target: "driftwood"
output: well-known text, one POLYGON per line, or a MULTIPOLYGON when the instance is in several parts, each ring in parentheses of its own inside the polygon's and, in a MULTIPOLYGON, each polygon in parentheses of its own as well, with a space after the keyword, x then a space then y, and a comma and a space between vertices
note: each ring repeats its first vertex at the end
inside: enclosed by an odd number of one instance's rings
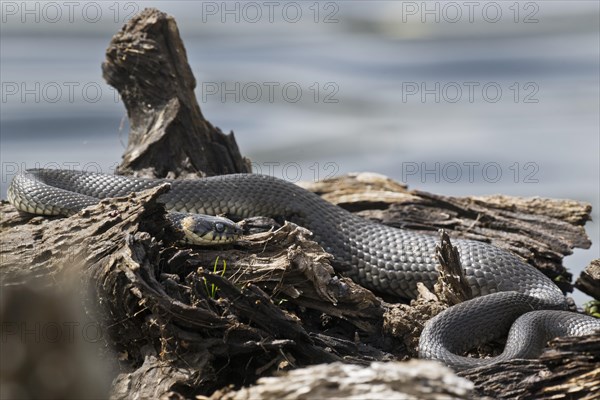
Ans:
POLYGON ((558 338, 550 341, 548 350, 537 360, 515 360, 499 364, 472 369, 458 374, 474 382, 478 393, 496 398, 524 398, 547 399, 583 399, 590 400, 598 398, 600 391, 600 333, 586 337, 572 337, 558 338))
POLYGON ((176 177, 199 176, 251 172, 250 162, 242 157, 232 132, 228 135, 223 134, 220 129, 214 127, 203 117, 194 93, 196 82, 187 60, 186 52, 174 19, 164 14, 150 10, 146 10, 130 20, 113 38, 106 52, 106 61, 102 64, 103 75, 106 81, 118 90, 127 109, 130 124, 129 143, 121 165, 117 168, 117 173, 143 175, 149 177, 176 177))
POLYGON ((590 263, 577 279, 575 286, 576 287, 583 292, 588 294, 598 301, 600 301, 600 259, 595 259, 590 263))
MULTIPOLYGON (((441 241, 440 261, 456 279, 457 285, 439 285, 434 294, 421 286, 421 297, 408 305, 372 292, 335 273, 329 257, 303 227, 258 218, 242 221, 248 234, 242 242, 228 248, 210 249, 179 245, 164 216, 166 211, 155 200, 169 185, 124 198, 106 200, 69 218, 45 218, 20 215, 6 202, 0 203, 1 285, 12 293, 42 287, 54 290, 68 287, 80 294, 87 313, 104 329, 105 357, 120 366, 112 370, 110 394, 113 398, 210 396, 214 399, 259 395, 283 398, 264 386, 237 393, 225 388, 252 385, 261 377, 317 364, 343 361, 353 366, 336 364, 287 374, 301 384, 309 372, 316 380, 306 386, 315 390, 338 388, 337 397, 364 392, 365 386, 356 381, 355 392, 342 390, 342 384, 362 372, 381 384, 382 394, 394 389, 400 398, 410 394, 423 399, 421 389, 431 388, 431 398, 444 394, 458 398, 484 394, 495 397, 508 393, 541 394, 539 385, 506 390, 500 379, 504 370, 517 377, 508 365, 467 375, 476 385, 472 388, 446 370, 432 371, 430 362, 416 361, 409 365, 391 364, 389 374, 379 375, 382 365, 374 362, 400 360, 415 356, 418 337, 426 319, 469 294, 460 288, 460 271, 452 257, 451 237, 482 239, 515 252, 556 280, 565 289, 570 289, 571 276, 562 266, 562 258, 575 248, 590 246, 583 227, 590 214, 590 205, 567 200, 525 199, 501 196, 456 198, 409 190, 404 186, 377 174, 355 174, 306 186, 349 210, 394 226, 433 232, 441 228, 451 236, 441 241), (401 377, 408 368, 421 379, 419 387, 408 393, 401 377), (440 382, 453 382, 442 388, 440 382)), ((174 20, 157 10, 146 10, 129 22, 112 40, 104 67, 105 78, 119 90, 128 109, 132 131, 120 173, 175 177, 244 171, 248 164, 239 154, 233 136, 225 136, 204 120, 192 93, 194 82, 174 20)), ((598 337, 587 340, 576 339, 573 346, 555 347, 552 352, 594 360, 598 337)), ((597 379, 597 375, 585 373, 583 378, 556 380, 563 393, 597 379)), ((521 377, 542 374, 535 359, 516 365, 521 377)), ((548 371, 557 376, 572 367, 560 366, 548 371)), ((287 391, 291 397, 299 386, 290 386, 287 391)), ((19 315, 7 314, 17 322, 19 315)), ((304 398, 316 398, 319 391, 304 398)), ((45 380, 38 384, 43 393, 45 380)))
POLYGON ((281 399, 314 400, 341 398, 371 400, 390 399, 395 400, 420 399, 424 400, 462 398, 471 398, 474 394, 473 383, 455 376, 448 368, 440 366, 434 362, 412 360, 406 363, 394 362, 374 362, 366 367, 341 363, 324 364, 295 370, 285 373, 278 377, 261 378, 254 387, 244 388, 236 392, 220 391, 211 396, 211 400, 281 399))

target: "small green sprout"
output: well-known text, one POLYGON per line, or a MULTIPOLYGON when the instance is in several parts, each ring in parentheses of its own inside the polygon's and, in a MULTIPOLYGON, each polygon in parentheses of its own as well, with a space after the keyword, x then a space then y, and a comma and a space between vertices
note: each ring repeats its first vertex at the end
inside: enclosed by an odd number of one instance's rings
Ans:
MULTIPOLYGON (((207 278, 203 278, 205 286, 207 293, 210 297, 214 299, 218 290, 218 288, 215 284, 211 283, 209 289, 209 285, 206 279, 207 278)), ((223 277, 226 271, 227 266, 226 265, 226 260, 223 260, 223 269, 220 271, 218 271, 219 257, 217 256, 213 266, 213 272, 214 274, 218 274, 222 277, 223 277)))

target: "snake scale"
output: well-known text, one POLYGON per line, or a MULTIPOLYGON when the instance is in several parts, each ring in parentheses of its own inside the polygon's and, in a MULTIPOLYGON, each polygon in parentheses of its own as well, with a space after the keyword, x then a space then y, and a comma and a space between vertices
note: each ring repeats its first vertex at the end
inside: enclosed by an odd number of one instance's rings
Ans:
MULTIPOLYGON (((367 288, 402 298, 416 298, 418 281, 431 289, 437 278, 436 237, 387 226, 361 218, 292 183, 272 177, 252 174, 235 174, 192 180, 152 180, 66 170, 29 170, 15 177, 9 189, 9 201, 20 210, 42 215, 70 215, 105 198, 122 196, 169 182, 172 188, 158 199, 169 211, 215 215, 223 214, 238 219, 254 216, 281 216, 312 231, 315 239, 325 250, 333 255, 335 269, 367 288)), ((600 329, 600 320, 566 310, 566 302, 561 290, 547 277, 514 254, 482 242, 467 240, 454 240, 469 285, 475 297, 448 309, 428 321, 420 338, 419 357, 437 359, 458 370, 515 358, 535 358, 551 337, 589 334, 600 329), (507 335, 508 340, 503 353, 497 357, 482 359, 460 356, 476 345, 507 335)))

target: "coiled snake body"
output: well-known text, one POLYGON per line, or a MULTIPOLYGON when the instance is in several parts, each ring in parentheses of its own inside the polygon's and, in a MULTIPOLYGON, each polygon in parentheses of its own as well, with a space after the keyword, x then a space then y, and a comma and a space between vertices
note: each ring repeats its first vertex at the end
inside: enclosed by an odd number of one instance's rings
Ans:
MULTIPOLYGON (((414 298, 417 294, 417 282, 422 282, 431 289, 437 278, 435 249, 437 237, 386 226, 356 216, 291 183, 271 177, 251 174, 228 175, 194 180, 151 180, 64 170, 30 170, 14 178, 9 189, 9 199, 17 208, 30 213, 50 215, 69 215, 104 198, 122 196, 167 182, 171 182, 171 189, 158 199, 171 211, 215 215, 224 214, 239 219, 251 216, 282 216, 312 231, 315 239, 325 250, 333 255, 335 268, 367 288, 404 298, 414 298)), ((460 253, 460 260, 475 298, 452 307, 427 322, 420 340, 419 353, 421 357, 439 359, 458 370, 513 358, 528 358, 538 354, 550 337, 570 335, 583 335, 600 329, 600 320, 572 312, 563 311, 566 307, 564 295, 550 279, 515 255, 485 243, 467 240, 453 240, 460 253), (481 359, 465 357, 458 355, 478 344, 506 335, 512 325, 504 353, 495 358, 481 359)))

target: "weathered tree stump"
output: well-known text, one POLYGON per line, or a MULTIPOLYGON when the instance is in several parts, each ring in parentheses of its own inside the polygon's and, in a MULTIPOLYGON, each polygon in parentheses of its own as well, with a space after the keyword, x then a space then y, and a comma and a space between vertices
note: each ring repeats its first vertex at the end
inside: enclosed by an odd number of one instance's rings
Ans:
MULTIPOLYGON (((517 253, 569 290, 571 278, 561 261, 573 248, 591 245, 582 227, 589 218, 590 205, 573 201, 499 196, 458 198, 408 190, 405 186, 376 174, 354 174, 306 186, 328 200, 357 213, 389 225, 434 233, 441 228, 450 235, 441 242, 441 262, 456 279, 455 285, 440 287, 435 295, 422 287, 420 298, 408 305, 372 292, 335 273, 330 263, 332 257, 311 239, 310 232, 293 224, 253 218, 242 222, 248 234, 241 243, 226 248, 208 249, 179 245, 166 220, 164 208, 155 201, 168 185, 119 199, 109 199, 68 218, 46 218, 21 215, 5 201, 0 203, 1 285, 13 292, 29 287, 64 288, 66 283, 82 296, 87 313, 104 329, 108 357, 119 364, 110 391, 112 398, 210 396, 214 399, 261 395, 268 398, 297 394, 303 385, 313 391, 304 397, 364 395, 371 384, 387 397, 413 395, 421 398, 466 397, 485 394, 494 397, 516 393, 524 396, 543 393, 539 385, 505 387, 491 378, 499 375, 498 369, 481 369, 474 375, 464 374, 475 382, 474 387, 445 369, 431 370, 432 362, 414 361, 412 365, 390 364, 388 372, 379 362, 413 358, 424 321, 469 293, 461 293, 460 269, 452 255, 451 238, 462 237, 487 241, 517 253), (254 384, 260 377, 297 369, 286 376, 294 381, 289 387, 269 380, 239 392, 224 388, 254 384), (402 378, 408 369, 421 384, 411 389, 402 378), (350 366, 337 363, 316 367, 308 366, 339 361, 355 364, 350 366), (371 377, 357 383, 355 376, 371 377), (314 376, 315 372, 328 374, 327 378, 314 376)), ((193 94, 194 82, 174 20, 152 8, 132 19, 112 40, 103 69, 106 80, 119 90, 128 110, 131 128, 130 141, 119 173, 179 177, 248 171, 249 163, 241 157, 233 136, 224 135, 203 118, 193 94)), ((522 377, 542 374, 539 364, 556 376, 572 369, 564 363, 553 369, 557 356, 497 367, 519 372, 522 377)), ((554 354, 576 354, 577 360, 594 360, 598 336, 553 347, 554 354)), ((575 375, 563 375, 553 393, 566 393, 576 385, 593 388, 597 374, 585 372, 584 378, 570 379, 575 375)))
POLYGON ((250 161, 242 157, 232 132, 227 136, 203 117, 194 93, 196 82, 187 60, 187 55, 174 18, 154 9, 147 9, 131 19, 113 38, 106 52, 106 61, 102 64, 103 75, 107 82, 118 90, 127 109, 130 126, 128 146, 121 164, 117 169, 118 173, 142 175, 149 177, 194 177, 236 173, 251 172, 250 161))

